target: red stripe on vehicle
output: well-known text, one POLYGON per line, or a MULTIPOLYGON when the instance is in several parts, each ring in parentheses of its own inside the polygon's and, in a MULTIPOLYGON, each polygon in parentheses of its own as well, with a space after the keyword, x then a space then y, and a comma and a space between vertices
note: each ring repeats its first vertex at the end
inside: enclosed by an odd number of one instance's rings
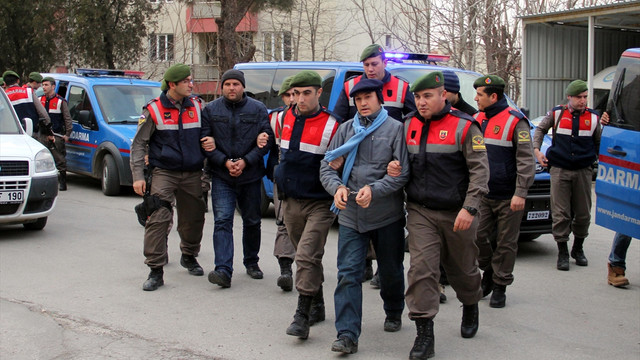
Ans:
POLYGON ((640 171, 640 163, 636 163, 632 162, 601 154, 600 156, 599 154, 599 162, 605 163, 625 168, 636 171, 640 171))

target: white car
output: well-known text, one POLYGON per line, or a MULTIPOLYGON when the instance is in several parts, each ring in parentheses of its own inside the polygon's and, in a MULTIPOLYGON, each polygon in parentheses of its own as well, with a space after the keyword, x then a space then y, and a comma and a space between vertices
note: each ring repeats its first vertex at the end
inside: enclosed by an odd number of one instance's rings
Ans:
POLYGON ((49 150, 39 142, 30 136, 32 125, 31 119, 23 119, 19 121, 13 107, 4 91, 0 89, 0 225, 7 224, 22 224, 26 229, 35 230, 40 230, 44 228, 47 222, 47 217, 53 212, 58 192, 58 179, 54 160, 49 150))

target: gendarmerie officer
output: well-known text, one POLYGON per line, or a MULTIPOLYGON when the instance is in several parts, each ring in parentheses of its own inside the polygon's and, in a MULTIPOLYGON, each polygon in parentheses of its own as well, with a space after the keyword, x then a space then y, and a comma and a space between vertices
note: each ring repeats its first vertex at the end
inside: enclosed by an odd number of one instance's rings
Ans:
POLYGON ((190 68, 183 64, 175 64, 166 70, 162 83, 162 92, 160 96, 150 101, 144 108, 131 148, 131 165, 134 191, 142 197, 147 189, 144 174, 144 164, 148 146, 149 163, 151 174, 151 187, 148 198, 152 206, 147 206, 147 213, 151 213, 145 224, 144 247, 145 262, 151 270, 147 280, 143 285, 143 290, 152 291, 163 285, 163 266, 167 264, 167 234, 173 216, 171 203, 175 200, 178 218, 178 231, 181 241, 180 246, 182 254, 180 263, 192 275, 201 276, 205 273, 195 258, 199 254, 204 222, 204 203, 201 185, 201 176, 204 158, 200 143, 203 138, 201 110, 202 106, 201 100, 192 94, 193 85, 190 68))
POLYGON ((464 100, 460 91, 460 83, 458 75, 454 71, 450 70, 442 70, 445 80, 445 87, 447 100, 451 103, 452 107, 465 113, 472 116, 479 112, 472 106, 464 100))
POLYGON ((46 146, 49 141, 54 141, 54 137, 51 128, 51 123, 49 115, 35 95, 35 91, 29 87, 21 87, 19 84, 19 75, 12 70, 8 70, 3 73, 3 78, 6 86, 5 91, 19 119, 30 118, 33 124, 33 132, 32 137, 36 139, 46 146))
POLYGON ((480 110, 475 117, 482 127, 490 168, 489 193, 483 197, 479 211, 479 224, 476 244, 479 249, 479 266, 484 271, 482 283, 483 297, 493 290, 489 306, 496 308, 504 308, 506 299, 505 292, 507 286, 512 284, 518 244, 519 230, 528 189, 534 181, 535 173, 535 163, 531 141, 529 122, 520 112, 510 107, 504 94, 505 83, 503 79, 494 75, 479 77, 474 83, 476 94, 475 100, 480 110), (492 248, 490 237, 495 230, 496 236, 496 248, 492 248))
POLYGON ((44 93, 40 100, 43 106, 48 113, 52 124, 52 130, 57 138, 49 147, 54 159, 59 173, 58 177, 59 181, 59 191, 67 191, 66 176, 66 142, 68 142, 72 131, 72 122, 67 101, 55 92, 55 79, 51 77, 46 77, 41 80, 44 93))
POLYGON ((439 310, 439 297, 438 280, 440 274, 439 267, 441 261, 447 273, 449 281, 463 305, 461 332, 462 338, 474 337, 478 329, 478 302, 482 297, 480 272, 477 263, 478 250, 475 243, 478 221, 475 217, 482 198, 488 192, 487 185, 489 170, 484 141, 479 124, 465 113, 452 109, 446 98, 443 75, 439 70, 418 78, 410 88, 416 98, 417 112, 408 116, 405 122, 405 137, 409 154, 411 171, 409 181, 406 185, 410 260, 406 298, 410 319, 416 322, 417 336, 410 354, 410 359, 426 359, 434 354, 433 320, 439 310))
POLYGON ((591 166, 597 158, 601 133, 598 114, 587 106, 588 87, 584 80, 575 80, 568 85, 566 92, 568 101, 566 105, 554 107, 543 119, 535 130, 533 144, 535 155, 541 166, 550 166, 551 189, 552 232, 558 248, 557 270, 569 271, 569 253, 567 244, 571 231, 575 235, 571 255, 579 266, 588 266, 588 261, 583 252, 583 244, 588 232, 590 222, 592 173, 591 166), (544 136, 553 127, 552 145, 547 151, 546 156, 540 150, 544 136))

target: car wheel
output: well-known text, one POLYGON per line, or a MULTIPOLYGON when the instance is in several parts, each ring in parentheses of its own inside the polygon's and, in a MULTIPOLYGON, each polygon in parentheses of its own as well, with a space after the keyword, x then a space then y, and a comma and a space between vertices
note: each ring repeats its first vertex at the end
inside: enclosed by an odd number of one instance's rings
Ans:
POLYGON ((118 195, 120 190, 118 171, 114 158, 110 154, 106 154, 103 160, 102 175, 101 182, 102 190, 105 195, 109 196, 118 195))
POLYGON ((47 221, 47 217, 43 217, 38 219, 34 222, 26 223, 23 224, 23 227, 28 230, 42 230, 46 225, 47 221))

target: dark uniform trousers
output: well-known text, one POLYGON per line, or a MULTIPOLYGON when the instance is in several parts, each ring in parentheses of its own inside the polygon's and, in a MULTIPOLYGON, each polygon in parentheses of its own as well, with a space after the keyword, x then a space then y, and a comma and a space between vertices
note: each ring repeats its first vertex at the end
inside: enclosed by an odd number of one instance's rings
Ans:
POLYGON ((567 242, 569 239, 569 235, 572 231, 575 237, 585 239, 588 235, 588 230, 590 222, 591 200, 592 171, 590 167, 576 170, 570 170, 557 167, 551 167, 550 171, 551 179, 551 200, 552 222, 552 231, 554 238, 557 242, 567 242))
POLYGON ((276 238, 275 239, 273 255, 277 258, 288 258, 293 260, 295 258, 296 250, 292 242, 289 237, 286 227, 283 222, 284 216, 284 212, 281 199, 279 199, 276 184, 274 183, 273 197, 277 226, 276 238))
MULTIPOLYGON (((199 254, 205 218, 204 213, 204 201, 202 196, 201 171, 185 172, 171 171, 154 167, 152 175, 151 194, 157 194, 161 200, 176 204, 177 216, 177 230, 181 238, 180 247, 183 254, 196 256, 199 254)), ((163 266, 167 264, 167 247, 166 238, 173 215, 166 207, 162 206, 148 218, 145 228, 144 245, 145 264, 152 268, 163 266)))
POLYGON ((424 318, 434 318, 439 309, 439 295, 438 280, 440 276, 439 266, 441 262, 447 274, 449 282, 456 293, 459 300, 466 305, 476 304, 482 298, 481 277, 477 261, 478 251, 475 240, 478 223, 478 219, 474 219, 469 229, 463 231, 453 232, 453 227, 458 211, 432 210, 410 202, 407 205, 408 216, 407 225, 409 233, 410 268, 407 276, 409 285, 406 294, 406 301, 411 319, 424 318))
POLYGON ((518 246, 518 240, 522 216, 524 211, 512 211, 510 207, 511 199, 503 200, 490 199, 483 196, 478 213, 479 223, 476 243, 479 249, 479 267, 484 271, 488 270, 491 266, 493 270, 493 281, 499 285, 511 285, 513 281, 513 269, 515 264, 518 246), (496 233, 496 247, 494 251, 490 242, 490 237, 495 229, 496 233))
POLYGON ((55 141, 46 140, 47 145, 53 157, 58 171, 65 172, 67 171, 66 160, 66 146, 65 141, 63 137, 55 136, 55 141))
POLYGON ((318 292, 324 280, 322 261, 327 236, 336 216, 330 209, 333 200, 299 199, 288 198, 283 201, 284 219, 289 236, 296 249, 295 259, 296 265, 296 288, 299 294, 303 295, 312 296, 318 292))

